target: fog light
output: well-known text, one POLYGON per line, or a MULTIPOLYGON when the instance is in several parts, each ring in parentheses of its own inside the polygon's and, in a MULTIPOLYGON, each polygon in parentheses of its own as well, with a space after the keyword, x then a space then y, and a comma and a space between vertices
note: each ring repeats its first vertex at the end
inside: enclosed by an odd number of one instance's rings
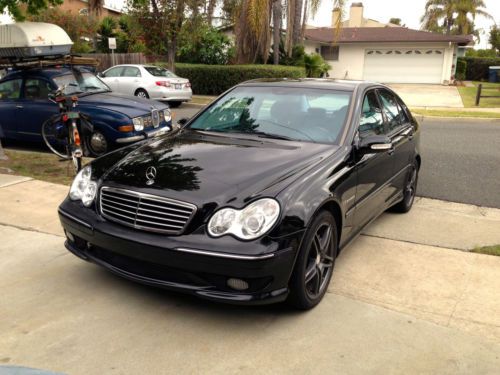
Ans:
POLYGON ((69 232, 67 231, 65 231, 65 233, 68 239, 72 242, 76 241, 75 240, 74 236, 69 232))
POLYGON ((239 291, 243 291, 249 288, 248 282, 247 282, 243 280, 234 278, 231 278, 227 280, 227 285, 231 288, 239 291))

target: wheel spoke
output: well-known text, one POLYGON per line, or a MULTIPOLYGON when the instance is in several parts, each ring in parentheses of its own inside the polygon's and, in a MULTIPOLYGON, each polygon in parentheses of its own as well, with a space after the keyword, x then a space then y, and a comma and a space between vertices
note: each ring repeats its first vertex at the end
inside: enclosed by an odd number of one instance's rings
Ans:
POLYGON ((318 268, 320 267, 315 267, 316 271, 316 276, 313 289, 313 293, 316 295, 319 294, 321 287, 323 278, 322 275, 322 271, 318 268))
POLYGON ((313 263, 311 267, 306 271, 305 280, 305 284, 307 285, 317 274, 317 269, 316 264, 313 263))

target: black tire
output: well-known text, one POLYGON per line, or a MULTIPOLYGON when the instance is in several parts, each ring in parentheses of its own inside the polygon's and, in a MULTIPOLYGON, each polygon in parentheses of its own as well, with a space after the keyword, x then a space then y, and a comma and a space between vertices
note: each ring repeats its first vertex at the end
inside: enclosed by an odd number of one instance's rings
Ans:
MULTIPOLYGON (((55 115, 46 120, 42 125, 42 136, 44 141, 46 145, 50 150, 52 152, 63 159, 71 159, 71 155, 68 149, 68 142, 63 140, 63 139, 57 135, 58 129, 57 125, 60 119, 60 115, 55 115)), ((67 139, 66 135, 64 139, 67 139)))
POLYGON ((145 98, 145 99, 149 99, 149 95, 147 91, 143 89, 137 89, 134 95, 138 97, 145 98))
POLYGON ((105 136, 104 136, 100 131, 96 130, 85 137, 85 147, 88 152, 88 156, 94 157, 98 157, 106 154, 109 150, 109 144, 105 136))
POLYGON ((170 108, 177 108, 181 106, 182 102, 180 101, 169 101, 168 103, 170 108))
POLYGON ((403 200, 392 207, 390 211, 401 213, 406 213, 410 211, 413 205, 415 199, 418 181, 418 164, 416 160, 410 168, 405 184, 403 192, 403 200))
POLYGON ((313 220, 307 231, 303 240, 290 282, 290 293, 288 302, 297 309, 306 310, 313 308, 322 300, 328 288, 332 275, 336 259, 338 246, 337 239, 337 229, 335 220, 331 213, 327 211, 321 211, 313 220))

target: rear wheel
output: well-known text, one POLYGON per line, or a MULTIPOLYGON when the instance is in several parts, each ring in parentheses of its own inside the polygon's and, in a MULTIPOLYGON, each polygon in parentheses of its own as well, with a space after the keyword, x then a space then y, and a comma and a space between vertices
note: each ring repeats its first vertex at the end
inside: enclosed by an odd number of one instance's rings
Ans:
POLYGON ((138 89, 137 91, 136 89, 135 96, 142 98, 144 98, 149 99, 149 95, 146 90, 142 89, 138 89))
POLYGON ((171 108, 179 108, 177 107, 181 106, 182 102, 180 101, 169 101, 168 103, 171 108))
POLYGON ((305 310, 310 309, 317 305, 322 299, 326 292, 331 279, 337 253, 337 232, 335 220, 331 213, 322 210, 316 217, 306 232, 304 240, 302 244, 290 283, 290 291, 289 302, 296 308, 305 310))
POLYGON ((403 192, 403 200, 392 207, 392 210, 395 212, 406 213, 410 211, 415 199, 418 180, 418 165, 416 160, 410 168, 403 192))

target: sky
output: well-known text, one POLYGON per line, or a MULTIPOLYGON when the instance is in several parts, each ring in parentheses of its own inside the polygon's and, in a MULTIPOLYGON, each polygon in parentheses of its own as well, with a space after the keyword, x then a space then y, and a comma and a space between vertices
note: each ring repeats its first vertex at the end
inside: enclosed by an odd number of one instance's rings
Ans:
MULTIPOLYGON (((390 18, 401 18, 403 24, 410 28, 416 29, 420 29, 420 18, 424 12, 426 0, 357 0, 353 1, 348 1, 344 12, 348 16, 351 3, 362 1, 364 8, 364 17, 373 19, 382 22, 388 22, 390 18)), ((483 0, 486 6, 486 11, 494 17, 495 21, 486 19, 483 17, 476 17, 475 27, 483 29, 487 32, 481 36, 481 43, 475 48, 489 48, 487 41, 490 28, 495 22, 500 25, 500 0, 483 0)), ((314 18, 310 17, 309 24, 316 26, 330 26, 331 22, 331 13, 333 6, 333 0, 323 0, 317 14, 314 18)))

